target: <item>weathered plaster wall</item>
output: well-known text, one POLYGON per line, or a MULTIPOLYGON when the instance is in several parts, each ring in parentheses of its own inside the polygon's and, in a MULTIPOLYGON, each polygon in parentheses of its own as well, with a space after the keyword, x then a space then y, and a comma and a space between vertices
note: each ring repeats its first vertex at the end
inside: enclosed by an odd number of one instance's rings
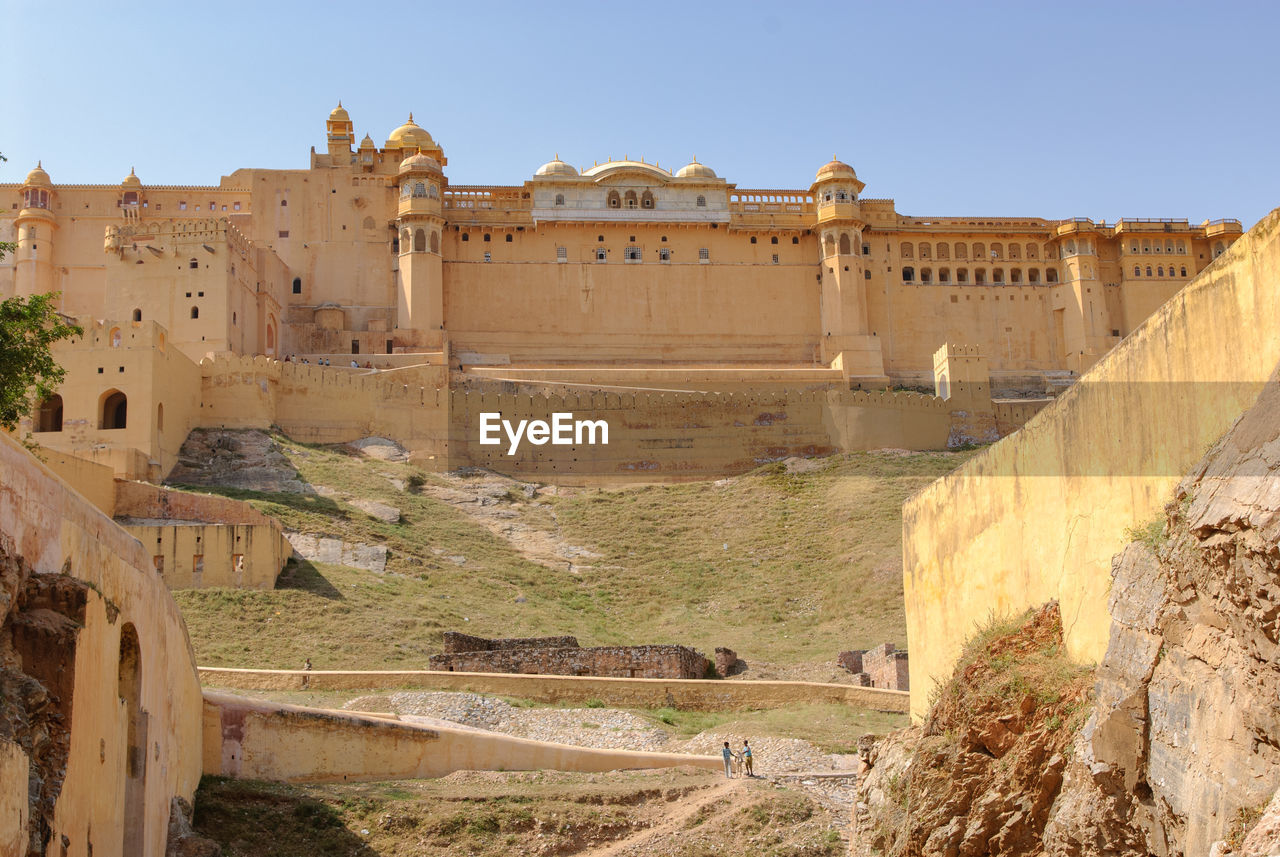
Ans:
MULTIPOLYGON (((55 807, 54 842, 66 836, 68 857, 88 857, 91 844, 94 857, 121 857, 127 820, 142 827, 137 854, 147 857, 163 856, 172 796, 192 797, 200 775, 200 688, 182 618, 140 544, 7 437, 0 438, 0 528, 39 575, 66 574, 88 585, 85 619, 77 637, 73 683, 74 693, 69 755, 62 790, 55 807), (137 744, 129 754, 127 706, 121 704, 121 640, 133 631, 140 651, 137 744), (126 756, 130 754, 143 783, 135 798, 126 797, 126 756)), ((0 829, 0 843, 12 840, 12 829, 0 829)))
POLYGON ((204 770, 207 774, 299 782, 364 781, 441 777, 458 770, 555 770, 592 772, 688 765, 714 769, 721 763, 717 757, 581 748, 459 728, 428 727, 347 712, 318 710, 206 692, 204 707, 204 770))
POLYGON ((904 507, 904 577, 914 714, 921 715, 935 679, 947 675, 964 639, 991 613, 1009 613, 1056 599, 1061 603, 1066 644, 1073 658, 1097 662, 1105 650, 1110 620, 1106 607, 1111 557, 1126 542, 1125 530, 1156 517, 1178 480, 1254 399, 1280 359, 1280 253, 1280 210, 1264 219, 1057 400, 1014 434, 908 500, 904 507))
POLYGON ((116 485, 113 469, 106 465, 97 463, 63 452, 46 448, 41 454, 47 467, 101 511, 108 516, 114 516, 116 497, 116 485))
POLYGON ((210 687, 261 690, 352 690, 411 688, 464 691, 510 696, 544 702, 584 702, 594 698, 614 707, 675 707, 699 710, 746 710, 756 708, 773 708, 802 703, 830 703, 886 712, 907 712, 909 695, 905 692, 838 684, 784 681, 744 681, 620 678, 416 671, 277 671, 202 667, 200 671, 203 683, 210 687))

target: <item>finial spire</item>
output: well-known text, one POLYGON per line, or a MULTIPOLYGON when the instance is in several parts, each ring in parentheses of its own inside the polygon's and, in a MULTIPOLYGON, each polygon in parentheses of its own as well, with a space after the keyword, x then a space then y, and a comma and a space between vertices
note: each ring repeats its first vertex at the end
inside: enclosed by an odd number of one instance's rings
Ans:
POLYGON ((410 123, 414 123, 413 114, 411 111, 409 112, 408 121, 410 123))

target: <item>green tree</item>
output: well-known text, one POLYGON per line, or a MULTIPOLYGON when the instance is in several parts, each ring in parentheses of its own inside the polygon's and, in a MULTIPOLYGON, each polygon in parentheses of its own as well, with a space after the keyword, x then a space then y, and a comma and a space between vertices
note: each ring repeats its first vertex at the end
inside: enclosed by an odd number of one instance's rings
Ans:
POLYGON ((22 417, 31 412, 35 404, 51 395, 64 378, 66 372, 54 360, 51 353, 52 344, 69 337, 81 335, 83 330, 56 311, 54 304, 58 293, 32 295, 28 298, 16 297, 0 302, 0 428, 13 431, 22 417))

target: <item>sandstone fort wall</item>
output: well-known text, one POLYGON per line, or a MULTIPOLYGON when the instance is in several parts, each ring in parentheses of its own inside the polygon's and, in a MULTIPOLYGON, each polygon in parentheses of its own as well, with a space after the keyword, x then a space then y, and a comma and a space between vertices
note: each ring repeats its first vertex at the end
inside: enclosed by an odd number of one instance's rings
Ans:
POLYGON ((493 650, 438 654, 428 658, 432 670, 467 672, 495 672, 552 675, 696 679, 706 677, 709 663, 706 657, 687 647, 674 645, 609 646, 580 648, 575 645, 498 648, 493 650))
MULTIPOLYGON (((50 854, 66 842, 68 853, 119 857, 123 854, 159 857, 164 854, 172 796, 192 798, 200 776, 200 687, 182 618, 140 544, 6 436, 0 438, 0 535, 32 566, 39 585, 80 589, 84 612, 69 652, 42 647, 34 655, 51 659, 66 657, 71 663, 56 676, 62 697, 70 692, 70 744, 61 791, 54 806, 50 854)), ((10 743, 0 740, 0 793, 11 796, 10 785, 22 782, 21 797, 26 798, 25 754, 14 754, 10 743)), ((19 841, 26 835, 13 827, 22 820, 8 797, 0 800, 0 843, 19 841)))
POLYGON ((1280 358, 1280 223, 1280 210, 1266 217, 1056 401, 1007 438, 909 499, 904 508, 904 578, 914 715, 922 715, 933 683, 948 674, 964 640, 992 613, 1012 613, 1056 598, 1061 604, 1066 644, 1072 657, 1087 662, 1100 660, 1106 646, 1110 621, 1106 606, 1112 556, 1127 540, 1125 530, 1156 518, 1177 482, 1256 397, 1280 358))

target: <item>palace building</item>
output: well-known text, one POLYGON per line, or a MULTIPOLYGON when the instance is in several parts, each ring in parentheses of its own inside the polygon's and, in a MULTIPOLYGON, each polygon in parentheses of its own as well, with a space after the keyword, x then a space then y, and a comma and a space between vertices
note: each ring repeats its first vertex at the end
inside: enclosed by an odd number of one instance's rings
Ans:
MULTIPOLYGON (((743 189, 696 160, 673 170, 639 159, 609 160, 579 169, 555 157, 519 186, 452 185, 443 146, 411 117, 379 146, 368 134, 357 142, 349 113, 340 104, 326 119, 326 144, 299 170, 238 169, 213 186, 153 186, 132 172, 117 185, 58 185, 40 164, 19 184, 0 185, 0 240, 16 241, 18 250, 0 263, 0 297, 59 291, 62 311, 95 324, 66 354, 70 386, 86 398, 80 418, 88 433, 114 425, 106 400, 141 373, 189 401, 178 427, 218 421, 199 395, 202 362, 261 356, 397 371, 418 366, 404 384, 457 390, 511 382, 557 390, 739 391, 749 389, 877 389, 933 385, 935 352, 945 343, 962 343, 982 355, 994 389, 1040 392, 1087 369, 1226 249, 1242 232, 1236 220, 1124 219, 1114 223, 1021 217, 903 215, 888 198, 869 198, 852 166, 835 159, 820 167, 807 187, 743 189), (108 360, 115 347, 134 356, 108 360)), ((133 448, 141 460, 171 460, 181 438, 159 439, 153 415, 133 448)), ((69 403, 54 403, 32 417, 36 428, 72 418, 69 403)))

